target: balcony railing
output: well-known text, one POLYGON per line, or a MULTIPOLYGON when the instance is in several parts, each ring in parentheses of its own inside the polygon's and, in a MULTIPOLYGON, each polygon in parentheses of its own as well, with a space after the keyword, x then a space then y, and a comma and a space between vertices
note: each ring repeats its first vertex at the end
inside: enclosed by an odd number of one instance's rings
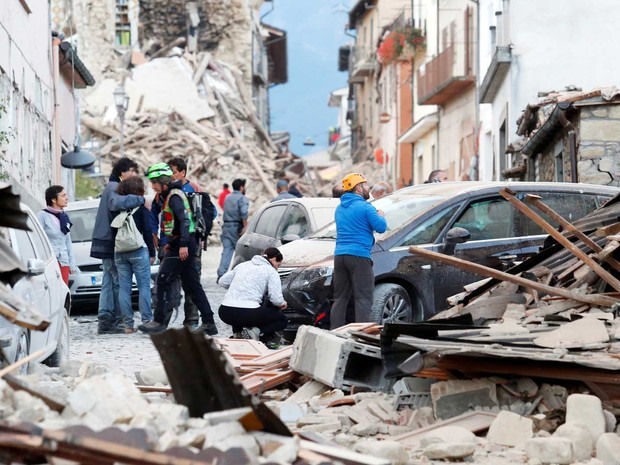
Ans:
POLYGON ((356 46, 353 50, 351 65, 351 70, 349 78, 349 83, 363 83, 365 78, 371 75, 375 72, 377 60, 376 59, 376 51, 369 48, 356 46))
POLYGON ((437 56, 425 65, 425 72, 417 71, 418 90, 417 94, 419 105, 443 105, 453 98, 459 95, 468 88, 474 85, 475 78, 471 70, 471 56, 469 47, 463 46, 457 48, 454 43, 447 47, 437 56), (460 56, 456 54, 460 52, 460 56))

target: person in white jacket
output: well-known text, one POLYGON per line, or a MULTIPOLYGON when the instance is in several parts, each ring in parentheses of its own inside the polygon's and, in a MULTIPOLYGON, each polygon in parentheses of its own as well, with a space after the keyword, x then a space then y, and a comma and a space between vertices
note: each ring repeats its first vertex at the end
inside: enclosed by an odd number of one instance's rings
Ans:
POLYGON ((219 280, 219 284, 228 290, 219 309, 220 319, 233 327, 234 337, 241 338, 247 336, 257 339, 269 346, 274 346, 279 344, 277 332, 286 328, 288 321, 282 310, 287 309, 287 304, 283 297, 280 278, 277 271, 283 259, 281 252, 276 248, 268 248, 260 255, 256 255, 249 261, 240 264, 223 275, 219 280), (252 329, 257 327, 258 331, 252 329))

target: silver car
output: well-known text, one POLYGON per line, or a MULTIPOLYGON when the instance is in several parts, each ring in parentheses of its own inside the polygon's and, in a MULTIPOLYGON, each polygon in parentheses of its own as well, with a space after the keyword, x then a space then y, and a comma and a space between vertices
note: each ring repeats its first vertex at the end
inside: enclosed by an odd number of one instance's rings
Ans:
MULTIPOLYGON (((71 293, 72 304, 75 308, 87 306, 94 306, 98 304, 103 273, 101 259, 90 257, 90 250, 95 222, 100 201, 96 199, 70 202, 66 210, 72 222, 71 236, 76 263, 80 273, 71 273, 69 280, 69 286, 71 293)), ((159 268, 159 264, 153 264, 151 268, 151 289, 159 268)), ((132 289, 132 300, 137 303, 138 289, 134 278, 132 289)))
MULTIPOLYGON (((14 362, 38 351, 43 353, 32 361, 46 363, 51 366, 58 366, 69 357, 69 323, 68 314, 70 306, 70 297, 69 290, 62 279, 59 266, 51 245, 37 218, 26 205, 20 204, 21 209, 28 214, 27 224, 30 231, 10 228, 0 228, 0 234, 20 260, 27 271, 26 276, 17 281, 13 287, 13 294, 40 313, 51 325, 44 331, 31 331, 11 323, 0 316, 0 344, 9 362, 14 362)), ((23 365, 22 372, 27 371, 27 365, 23 365)))

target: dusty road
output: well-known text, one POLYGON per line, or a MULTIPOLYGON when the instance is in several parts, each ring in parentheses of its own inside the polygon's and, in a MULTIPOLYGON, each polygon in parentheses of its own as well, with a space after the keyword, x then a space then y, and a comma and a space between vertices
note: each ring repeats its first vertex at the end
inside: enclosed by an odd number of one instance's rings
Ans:
MULTIPOLYGON (((90 315, 70 316, 70 349, 71 359, 86 360, 113 366, 118 368, 128 375, 133 376, 134 372, 147 368, 159 363, 159 355, 151 341, 149 336, 139 332, 128 335, 97 335, 96 313, 90 315)), ((231 335, 231 328, 219 320, 217 312, 226 290, 215 283, 216 277, 216 270, 219 263, 221 248, 210 246, 203 256, 202 283, 214 313, 220 336, 225 337, 231 335)), ((182 327, 183 314, 182 310, 174 316, 170 327, 182 327)), ((136 312, 136 321, 140 320, 136 312)))

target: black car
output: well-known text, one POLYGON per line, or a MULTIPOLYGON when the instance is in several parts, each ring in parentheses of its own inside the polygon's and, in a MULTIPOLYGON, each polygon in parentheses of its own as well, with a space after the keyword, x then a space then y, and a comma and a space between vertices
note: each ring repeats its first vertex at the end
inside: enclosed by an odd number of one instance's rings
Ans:
MULTIPOLYGON (((500 188, 507 187, 516 192, 521 200, 527 193, 542 196, 542 201, 569 221, 577 220, 597 208, 620 191, 617 187, 568 183, 485 182, 451 182, 427 184, 405 188, 372 203, 375 207, 384 211, 389 230, 377 236, 372 251, 375 286, 372 313, 374 321, 407 322, 423 320, 447 307, 446 298, 462 291, 464 285, 480 280, 481 276, 451 266, 433 262, 410 254, 407 249, 412 245, 443 253, 450 253, 459 258, 502 270, 507 269, 538 251, 547 236, 540 227, 512 207, 499 193, 500 188), (454 237, 456 232, 461 237, 468 232, 469 240, 458 245, 448 244, 447 237, 454 237)), ((284 296, 289 305, 290 330, 301 324, 312 324, 316 314, 330 307, 332 296, 333 254, 337 227, 332 223, 308 238, 281 246, 284 261, 279 271, 282 279, 284 296)), ((547 221, 557 227, 554 221, 543 215, 547 221)))

